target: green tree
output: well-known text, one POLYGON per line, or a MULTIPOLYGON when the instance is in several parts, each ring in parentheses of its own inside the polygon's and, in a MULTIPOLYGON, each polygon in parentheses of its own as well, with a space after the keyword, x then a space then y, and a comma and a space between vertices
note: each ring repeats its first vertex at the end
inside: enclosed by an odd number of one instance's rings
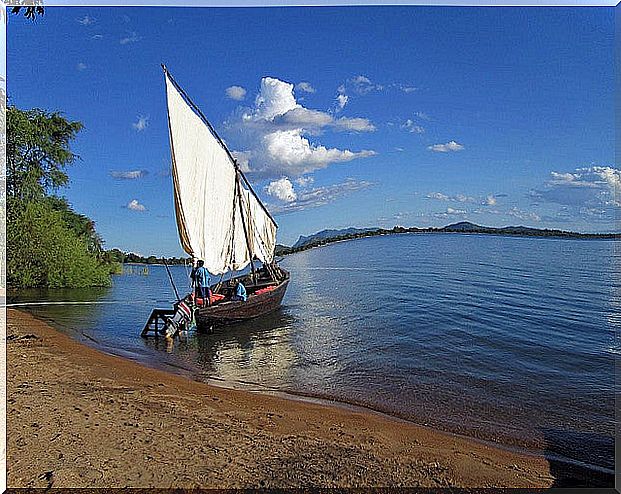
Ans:
POLYGON ((71 122, 58 113, 49 113, 39 109, 24 111, 11 106, 7 111, 7 282, 10 287, 79 287, 109 285, 110 273, 118 269, 118 265, 103 257, 103 243, 96 231, 94 222, 87 217, 73 211, 65 199, 51 194, 68 183, 68 176, 65 170, 78 157, 70 150, 70 144, 82 127, 81 122, 71 122))
MULTIPOLYGON (((44 15, 44 7, 40 5, 35 5, 31 6, 15 6, 11 8, 11 14, 19 14, 21 10, 26 18, 34 21, 37 15, 40 16, 44 15)), ((34 2, 37 3, 42 3, 40 2, 34 2)))
POLYGON ((26 203, 14 204, 9 209, 9 215, 7 223, 7 285, 14 288, 39 287, 59 288, 66 287, 106 286, 110 284, 110 267, 100 261, 89 252, 87 239, 68 227, 62 212, 54 210, 44 201, 33 201, 26 203))
POLYGON ((83 127, 82 123, 69 121, 58 112, 48 113, 39 109, 25 111, 9 105, 6 114, 7 152, 7 176, 6 189, 8 197, 27 201, 41 199, 47 194, 67 184, 69 178, 64 169, 75 161, 77 156, 70 151, 69 144, 83 127))

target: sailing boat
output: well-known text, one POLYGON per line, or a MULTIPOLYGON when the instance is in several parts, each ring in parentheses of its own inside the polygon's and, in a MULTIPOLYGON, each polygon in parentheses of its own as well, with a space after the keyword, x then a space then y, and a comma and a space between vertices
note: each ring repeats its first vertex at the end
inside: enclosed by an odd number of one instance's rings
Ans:
POLYGON ((277 224, 256 194, 230 151, 201 111, 162 64, 165 76, 176 218, 180 242, 185 252, 194 258, 202 259, 206 268, 212 276, 220 276, 220 282, 211 288, 217 299, 211 305, 197 308, 195 318, 199 330, 258 317, 279 308, 289 282, 289 273, 274 262, 277 224), (235 288, 223 280, 226 274, 239 272, 249 265, 251 269, 248 275, 232 278, 242 282, 246 288, 248 297, 246 301, 230 300, 235 288), (260 270, 253 264, 255 259, 261 262, 260 270))

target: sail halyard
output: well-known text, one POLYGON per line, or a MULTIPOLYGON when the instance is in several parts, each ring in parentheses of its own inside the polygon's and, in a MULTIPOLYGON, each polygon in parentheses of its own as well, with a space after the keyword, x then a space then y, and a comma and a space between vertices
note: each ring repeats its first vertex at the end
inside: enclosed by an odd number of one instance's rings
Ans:
POLYGON ((181 245, 188 254, 203 259, 208 270, 213 274, 242 269, 249 264, 255 255, 264 263, 273 263, 277 225, 239 168, 231 153, 202 113, 164 67, 166 83, 176 216, 181 245), (241 184, 240 175, 248 188, 241 184))

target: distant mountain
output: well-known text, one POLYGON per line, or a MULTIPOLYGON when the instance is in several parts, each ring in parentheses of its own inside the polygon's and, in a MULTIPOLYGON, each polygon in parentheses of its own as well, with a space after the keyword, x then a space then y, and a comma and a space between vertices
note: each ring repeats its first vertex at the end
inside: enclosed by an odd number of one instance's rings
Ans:
POLYGON ((539 236, 569 236, 579 238, 609 237, 612 235, 602 234, 585 234, 567 231, 550 229, 542 229, 520 226, 493 227, 489 227, 477 225, 470 222, 465 221, 445 226, 437 230, 443 232, 482 233, 501 234, 539 236))
POLYGON ((499 228, 482 226, 465 221, 448 225, 441 228, 429 227, 425 228, 396 226, 392 229, 376 228, 361 229, 357 228, 350 228, 338 230, 328 229, 309 236, 300 236, 297 242, 291 247, 280 245, 276 246, 275 255, 280 256, 334 242, 372 236, 408 233, 468 233, 519 236, 594 239, 621 239, 621 233, 610 233, 592 234, 550 229, 540 229, 521 226, 508 226, 499 228))
POLYGON ((359 234, 376 231, 379 229, 377 228, 368 228, 366 229, 352 228, 336 230, 332 229, 327 229, 309 236, 300 236, 296 243, 293 246, 294 249, 299 248, 307 244, 325 239, 347 235, 359 234))

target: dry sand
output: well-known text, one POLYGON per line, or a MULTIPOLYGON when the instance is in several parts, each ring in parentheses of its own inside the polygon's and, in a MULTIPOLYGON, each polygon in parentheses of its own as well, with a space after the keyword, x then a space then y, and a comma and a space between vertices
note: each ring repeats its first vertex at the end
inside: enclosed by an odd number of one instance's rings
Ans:
POLYGON ((405 486, 518 487, 548 487, 555 484, 548 459, 512 452, 376 414, 258 394, 215 387, 156 370, 86 347, 25 313, 9 309, 7 329, 8 439, 7 466, 9 487, 199 487, 212 488, 405 486))

